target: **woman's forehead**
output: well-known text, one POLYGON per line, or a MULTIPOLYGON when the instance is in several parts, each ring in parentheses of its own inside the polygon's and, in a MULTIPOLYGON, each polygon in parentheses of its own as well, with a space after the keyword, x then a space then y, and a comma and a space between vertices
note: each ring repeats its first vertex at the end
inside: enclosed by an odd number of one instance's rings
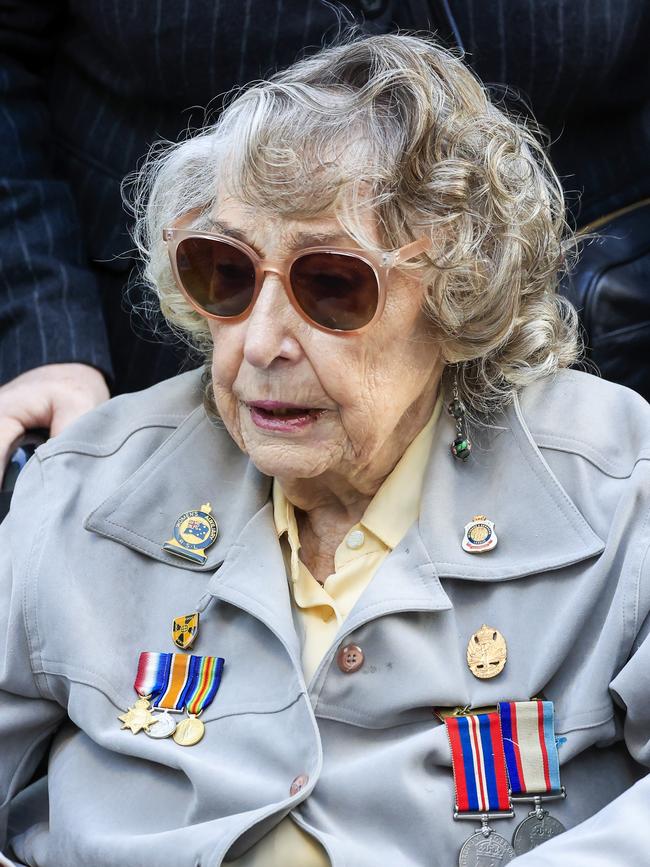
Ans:
MULTIPOLYGON (((334 211, 330 209, 317 216, 306 217, 276 214, 240 201, 232 197, 224 197, 216 203, 210 218, 211 230, 245 242, 255 246, 295 249, 311 246, 349 246, 355 242, 334 211)), ((359 218, 359 223, 370 237, 377 237, 375 222, 372 213, 368 212, 359 218)))

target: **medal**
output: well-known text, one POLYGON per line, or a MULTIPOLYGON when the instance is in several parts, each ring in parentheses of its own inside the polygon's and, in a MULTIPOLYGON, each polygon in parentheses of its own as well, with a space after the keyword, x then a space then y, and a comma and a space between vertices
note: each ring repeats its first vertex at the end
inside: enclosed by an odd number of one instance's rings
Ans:
POLYGON ((151 712, 148 700, 144 698, 139 698, 134 705, 127 710, 126 713, 118 717, 122 724, 121 729, 130 729, 133 734, 136 734, 143 730, 147 732, 149 728, 156 722, 156 717, 151 712))
POLYGON ((162 713, 153 715, 155 721, 149 729, 145 729, 145 734, 154 739, 163 739, 173 735, 176 729, 176 723, 167 710, 162 713))
POLYGON ((472 635, 468 643, 466 656, 468 666, 473 675, 480 679, 489 679, 498 675, 504 669, 507 659, 507 645, 504 637, 497 629, 483 624, 479 630, 472 635))
POLYGON ((162 688, 165 681, 169 654, 144 653, 140 654, 134 689, 140 697, 135 703, 125 714, 118 717, 123 724, 122 729, 128 728, 135 734, 144 730, 146 734, 150 734, 152 728, 158 721, 158 717, 152 712, 150 698, 158 693, 162 688))
POLYGON ((173 620, 172 633, 173 642, 178 647, 183 650, 190 648, 193 644, 198 634, 199 618, 199 612, 178 617, 173 620))
POLYGON ((183 513, 176 521, 173 531, 173 537, 165 542, 162 547, 165 551, 180 557, 202 565, 207 561, 205 550, 216 541, 218 530, 217 524, 211 513, 211 504, 202 504, 199 510, 193 510, 183 513))
POLYGON ((495 529, 495 524, 483 515, 478 515, 473 517, 471 522, 465 525, 462 546, 463 550, 469 553, 483 553, 491 550, 495 548, 498 541, 495 529))
POLYGON ((173 736, 175 742, 183 746, 193 746, 203 738, 205 727, 202 721, 198 717, 206 707, 210 705, 217 693, 221 680, 224 664, 224 658, 210 656, 202 657, 191 657, 197 661, 193 682, 185 697, 188 718, 179 723, 173 736))
POLYGON ((205 726, 198 716, 213 702, 219 687, 224 665, 223 657, 199 656, 171 653, 141 652, 133 689, 141 696, 132 708, 119 718, 123 723, 122 728, 130 728, 134 734, 144 730, 147 735, 157 740, 172 736, 176 743, 187 746, 198 743, 204 735, 205 726), (186 708, 190 717, 176 724, 172 718, 171 713, 182 713, 186 708))
POLYGON ((553 702, 534 700, 526 702, 499 702, 499 709, 504 741, 504 750, 513 801, 533 801, 534 808, 515 830, 513 837, 513 846, 517 855, 527 852, 564 831, 565 827, 542 807, 544 801, 565 798, 566 794, 560 780, 559 759, 555 738, 553 702))
POLYGON ((179 654, 152 652, 141 652, 133 688, 141 697, 129 711, 121 719, 124 723, 123 728, 128 727, 135 733, 144 730, 149 737, 156 739, 166 738, 174 733, 176 725, 168 710, 182 712, 185 692, 191 677, 189 670, 191 657, 184 657, 179 654), (158 708, 163 708, 164 713, 157 713, 158 708), (147 717, 143 716, 146 708, 147 717))
POLYGON ((482 714, 446 717, 445 723, 452 754, 452 763, 456 796, 454 814, 456 820, 467 819, 481 822, 481 827, 462 846, 459 855, 459 867, 484 867, 508 864, 515 856, 515 851, 507 840, 494 832, 488 822, 493 819, 510 818, 514 815, 509 795, 505 761, 498 712, 482 714))
POLYGON ((203 738, 205 729, 203 722, 194 716, 190 716, 179 723, 173 735, 173 740, 178 744, 184 746, 191 746, 196 744, 203 738))

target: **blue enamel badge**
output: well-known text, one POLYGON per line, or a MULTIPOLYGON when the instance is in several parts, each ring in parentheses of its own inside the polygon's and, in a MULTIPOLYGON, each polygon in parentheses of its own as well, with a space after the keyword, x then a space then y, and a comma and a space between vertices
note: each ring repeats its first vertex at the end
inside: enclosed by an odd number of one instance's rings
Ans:
POLYGON ((216 541, 218 533, 217 523, 211 514, 211 504, 202 504, 199 510, 192 510, 182 514, 176 521, 173 531, 173 538, 166 541, 162 546, 164 550, 172 554, 202 565, 206 562, 205 550, 216 541))

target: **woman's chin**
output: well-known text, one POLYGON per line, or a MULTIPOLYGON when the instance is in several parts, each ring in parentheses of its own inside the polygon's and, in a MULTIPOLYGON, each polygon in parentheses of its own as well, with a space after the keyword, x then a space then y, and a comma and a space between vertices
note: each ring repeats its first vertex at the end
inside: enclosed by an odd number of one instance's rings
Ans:
POLYGON ((330 468, 329 452, 323 449, 323 444, 289 443, 276 440, 275 442, 261 443, 247 443, 246 451, 250 459, 257 469, 264 474, 270 476, 289 479, 298 478, 311 478, 321 475, 330 468))

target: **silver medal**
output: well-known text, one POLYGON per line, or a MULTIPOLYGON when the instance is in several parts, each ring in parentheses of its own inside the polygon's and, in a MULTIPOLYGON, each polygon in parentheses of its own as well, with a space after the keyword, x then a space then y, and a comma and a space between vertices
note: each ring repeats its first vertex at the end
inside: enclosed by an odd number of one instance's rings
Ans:
POLYGON ((176 728, 176 723, 170 714, 166 710, 164 713, 155 713, 156 720, 149 729, 145 731, 148 736, 155 739, 162 739, 173 735, 176 728))
POLYGON ((459 867, 500 867, 515 859, 515 851, 505 838, 493 832, 486 836, 483 831, 476 831, 463 845, 459 854, 459 867))
POLYGON ((548 811, 544 810, 540 813, 533 812, 516 828, 513 837, 513 846, 516 854, 520 855, 528 852, 550 839, 564 832, 566 828, 556 819, 549 815, 548 811))

